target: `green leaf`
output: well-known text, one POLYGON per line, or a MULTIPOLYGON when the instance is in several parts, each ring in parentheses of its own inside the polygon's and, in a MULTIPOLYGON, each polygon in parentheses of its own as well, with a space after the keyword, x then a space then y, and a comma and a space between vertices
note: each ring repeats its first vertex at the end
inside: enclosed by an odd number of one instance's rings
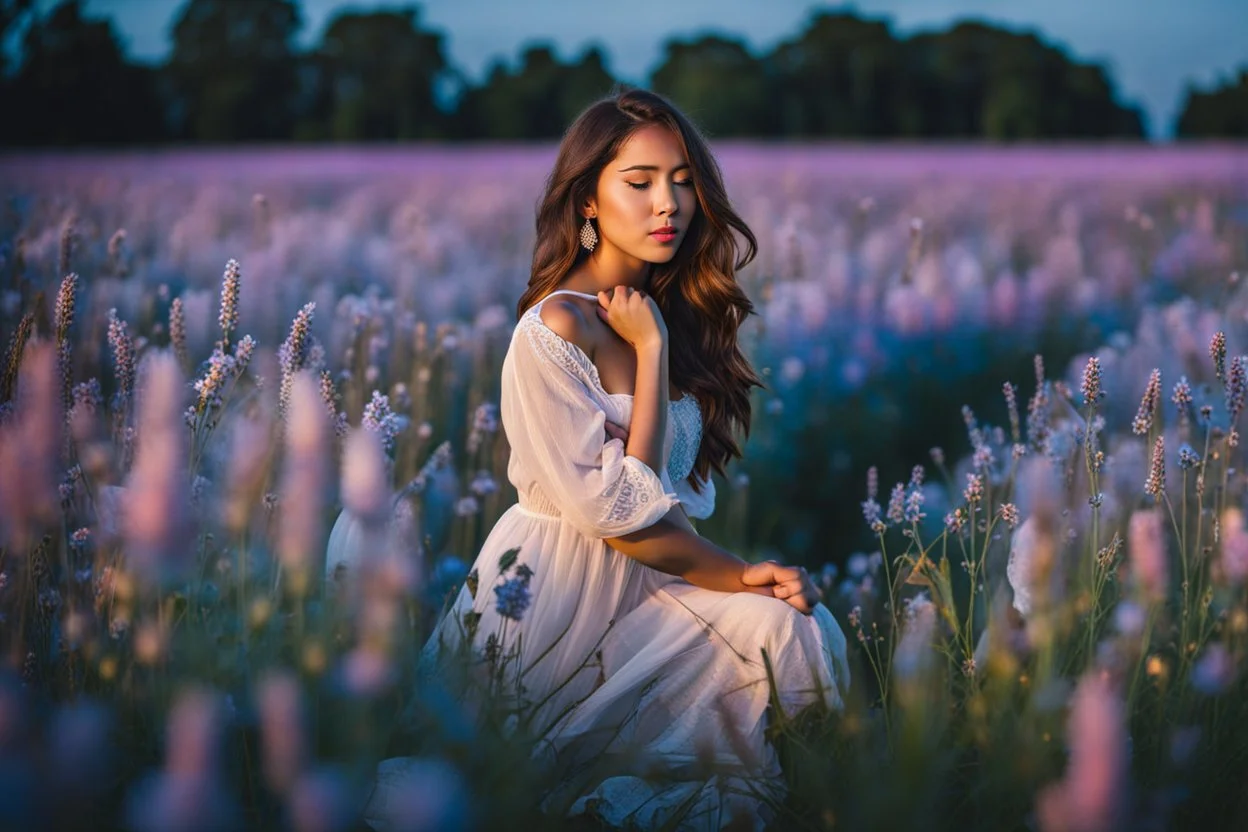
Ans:
POLYGON ((500 574, 504 573, 514 565, 518 557, 520 551, 520 547, 516 547, 506 551, 500 556, 499 565, 500 574))

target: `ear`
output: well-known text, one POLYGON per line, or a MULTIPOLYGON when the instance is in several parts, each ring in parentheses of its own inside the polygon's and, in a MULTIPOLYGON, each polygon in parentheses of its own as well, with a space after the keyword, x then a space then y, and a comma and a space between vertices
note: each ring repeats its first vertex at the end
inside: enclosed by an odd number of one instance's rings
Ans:
POLYGON ((597 216, 596 199, 593 197, 589 197, 582 203, 581 214, 583 218, 592 218, 597 216))

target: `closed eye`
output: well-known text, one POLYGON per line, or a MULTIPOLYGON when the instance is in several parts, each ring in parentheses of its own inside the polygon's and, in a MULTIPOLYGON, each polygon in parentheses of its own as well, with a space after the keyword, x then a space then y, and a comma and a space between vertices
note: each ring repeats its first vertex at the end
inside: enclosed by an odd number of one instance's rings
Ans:
MULTIPOLYGON (((650 182, 633 183, 635 182, 626 182, 630 187, 637 190, 645 190, 650 186, 650 182)), ((687 180, 676 181, 672 184, 685 187, 692 187, 694 184, 692 179, 687 180)))

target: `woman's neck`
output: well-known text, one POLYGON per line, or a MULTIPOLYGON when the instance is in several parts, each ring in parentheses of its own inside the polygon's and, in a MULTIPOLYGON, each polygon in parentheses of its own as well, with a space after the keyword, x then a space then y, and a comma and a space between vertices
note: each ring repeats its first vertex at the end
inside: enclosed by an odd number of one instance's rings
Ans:
POLYGON ((621 285, 644 290, 648 287, 653 264, 629 256, 609 246, 602 246, 571 272, 560 284, 559 288, 595 294, 621 285))

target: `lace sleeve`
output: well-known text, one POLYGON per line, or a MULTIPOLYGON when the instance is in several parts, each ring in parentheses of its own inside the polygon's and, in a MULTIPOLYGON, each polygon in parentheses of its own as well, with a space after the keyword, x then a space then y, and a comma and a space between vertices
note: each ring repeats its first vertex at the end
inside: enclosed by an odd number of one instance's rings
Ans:
POLYGON ((704 480, 698 477, 701 488, 701 493, 696 493, 686 477, 675 484, 674 490, 677 496, 689 517, 696 519, 705 519, 713 513, 715 507, 716 493, 713 478, 704 480))
POLYGON ((639 459, 626 455, 621 440, 605 438, 606 413, 591 394, 592 364, 586 356, 532 316, 520 321, 504 364, 501 413, 515 463, 522 477, 528 477, 553 501, 563 516, 590 537, 603 538, 620 536, 649 526, 664 516, 679 500, 665 487, 657 474, 639 459))

